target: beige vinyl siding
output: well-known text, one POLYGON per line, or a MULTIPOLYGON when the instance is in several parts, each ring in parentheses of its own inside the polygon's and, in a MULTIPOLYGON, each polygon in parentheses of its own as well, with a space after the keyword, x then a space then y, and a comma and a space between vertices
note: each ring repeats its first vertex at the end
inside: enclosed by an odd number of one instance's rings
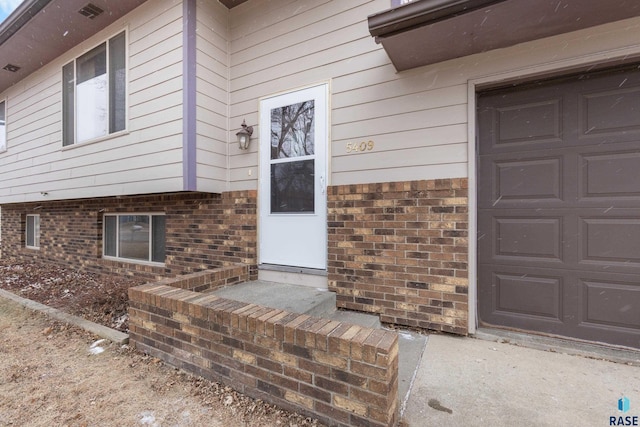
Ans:
POLYGON ((66 53, 2 94, 7 99, 9 125, 8 151, 0 155, 0 203, 136 194, 182 190, 182 3, 176 0, 155 0, 146 3, 115 23, 66 53), (61 70, 62 66, 122 30, 127 30, 128 51, 128 112, 127 131, 86 143, 81 143, 62 149, 61 70))
MULTIPOLYGON (((383 50, 368 33, 367 16, 389 8, 389 0, 339 2, 323 0, 289 0, 276 3, 251 1, 231 10, 231 42, 230 119, 233 124, 246 117, 248 123, 257 124, 259 98, 324 81, 331 81, 331 181, 335 185, 406 180, 466 177, 468 173, 468 81, 482 77, 531 73, 537 68, 553 69, 553 64, 573 58, 577 63, 597 60, 591 56, 606 50, 610 57, 622 57, 637 44, 640 17, 515 46, 397 73, 383 50), (347 144, 374 141, 374 150, 347 153, 347 144)), ((230 151, 230 189, 257 188, 258 145, 255 139, 249 154, 230 151)))
MULTIPOLYGON (((451 96, 451 104, 443 106, 440 100, 433 100, 426 88, 417 91, 415 84, 402 93, 388 83, 399 80, 386 55, 368 34, 367 16, 385 9, 384 2, 359 1, 343 2, 311 1, 296 1, 270 11, 261 10, 264 6, 252 3, 256 13, 262 16, 263 28, 248 29, 240 19, 253 22, 248 6, 236 17, 232 9, 231 76, 231 118, 242 115, 252 116, 257 121, 257 98, 325 81, 331 81, 331 184, 407 179, 412 175, 426 176, 431 172, 440 175, 453 171, 461 176, 466 175, 466 84, 440 90, 439 96, 451 96), (346 153, 346 144, 372 140, 375 149, 364 153, 346 153), (457 146, 451 146, 447 132, 433 132, 439 126, 454 130, 457 146), (411 133, 413 140, 398 138, 398 132, 411 133), (430 139, 426 144, 422 135, 437 135, 439 140, 430 139), (433 115, 432 123, 426 124, 423 117, 433 115), (432 167, 433 163, 448 165, 438 170, 432 167), (416 161, 416 156, 429 157, 427 161, 416 161), (340 79, 353 83, 340 86, 340 79)), ((255 174, 249 175, 249 171, 257 168, 257 156, 239 156, 230 158, 231 188, 256 188, 255 174)))
POLYGON ((228 113, 228 71, 229 67, 228 40, 228 26, 229 10, 216 1, 206 0, 198 0, 197 5, 196 73, 197 77, 196 85, 197 123, 196 127, 197 139, 197 190, 209 192, 221 192, 227 189, 228 176, 227 171, 227 140, 229 132, 228 113))

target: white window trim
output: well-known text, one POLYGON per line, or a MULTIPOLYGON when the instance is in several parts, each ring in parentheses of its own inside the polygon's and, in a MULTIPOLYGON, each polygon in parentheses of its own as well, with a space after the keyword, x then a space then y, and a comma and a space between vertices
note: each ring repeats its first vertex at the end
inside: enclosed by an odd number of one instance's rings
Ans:
POLYGON ((27 214, 25 220, 25 247, 29 249, 33 249, 38 250, 40 249, 40 214, 27 214), (33 230, 34 238, 34 245, 28 245, 28 234, 29 230, 28 219, 29 217, 33 217, 37 219, 34 222, 35 229, 33 230))
MULTIPOLYGON (((73 148, 116 138, 129 134, 129 96, 130 78, 129 55, 129 30, 128 26, 111 33, 96 43, 84 49, 80 53, 65 61, 60 68, 61 77, 63 77, 63 68, 68 64, 73 62, 74 78, 74 127, 73 131, 74 135, 74 143, 66 146, 61 144, 62 152, 73 148), (124 129, 95 138, 80 142, 77 141, 77 132, 76 128, 77 112, 77 91, 75 86, 76 76, 76 63, 79 58, 104 43, 108 44, 109 40, 124 32, 125 44, 125 125, 124 129)), ((65 113, 64 108, 61 108, 61 117, 60 122, 64 124, 65 113)), ((62 129, 60 141, 64 145, 64 132, 62 129)), ((107 53, 107 71, 109 68, 109 56, 107 53)))
POLYGON ((66 151, 71 150, 88 145, 99 143, 108 140, 116 138, 124 135, 128 135, 130 132, 126 130, 119 131, 103 136, 93 139, 81 142, 82 143, 76 143, 66 146, 61 146, 61 151, 66 151))
MULTIPOLYGON (((116 217, 116 235, 115 239, 116 245, 116 254, 119 253, 119 229, 118 225, 120 216, 147 216, 151 219, 149 220, 150 228, 149 235, 151 240, 153 234, 152 227, 153 227, 151 218, 154 216, 166 216, 165 212, 119 212, 117 213, 104 213, 103 217, 102 236, 102 258, 104 259, 135 264, 147 265, 152 266, 163 267, 167 264, 164 262, 157 262, 151 261, 153 245, 151 241, 149 241, 149 248, 148 259, 147 261, 136 259, 114 256, 105 255, 106 235, 106 217, 116 217)), ((165 244, 166 242, 166 227, 165 229, 165 244)))

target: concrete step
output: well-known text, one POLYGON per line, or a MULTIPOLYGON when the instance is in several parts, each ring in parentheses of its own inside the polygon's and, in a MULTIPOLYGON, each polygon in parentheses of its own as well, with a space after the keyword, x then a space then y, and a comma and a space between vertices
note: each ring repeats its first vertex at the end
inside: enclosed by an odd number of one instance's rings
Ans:
POLYGON ((326 316, 329 319, 338 321, 344 323, 348 323, 374 329, 378 329, 382 327, 379 318, 379 316, 375 315, 358 312, 341 310, 334 310, 334 312, 326 316))

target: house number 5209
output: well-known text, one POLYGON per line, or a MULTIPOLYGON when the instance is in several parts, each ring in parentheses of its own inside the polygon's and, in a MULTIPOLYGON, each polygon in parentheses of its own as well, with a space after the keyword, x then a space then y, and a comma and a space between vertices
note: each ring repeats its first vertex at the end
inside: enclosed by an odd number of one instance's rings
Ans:
POLYGON ((347 153, 358 152, 362 152, 369 151, 373 150, 374 146, 374 142, 370 140, 370 141, 357 142, 351 143, 352 142, 347 143, 346 147, 346 151, 347 153))

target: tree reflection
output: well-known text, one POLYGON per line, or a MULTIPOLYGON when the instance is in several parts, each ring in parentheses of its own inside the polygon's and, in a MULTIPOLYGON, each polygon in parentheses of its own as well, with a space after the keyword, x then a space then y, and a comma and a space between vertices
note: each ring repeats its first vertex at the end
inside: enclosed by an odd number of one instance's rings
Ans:
POLYGON ((310 100, 296 104, 285 106, 271 110, 271 159, 278 159, 314 155, 314 101, 310 100))

